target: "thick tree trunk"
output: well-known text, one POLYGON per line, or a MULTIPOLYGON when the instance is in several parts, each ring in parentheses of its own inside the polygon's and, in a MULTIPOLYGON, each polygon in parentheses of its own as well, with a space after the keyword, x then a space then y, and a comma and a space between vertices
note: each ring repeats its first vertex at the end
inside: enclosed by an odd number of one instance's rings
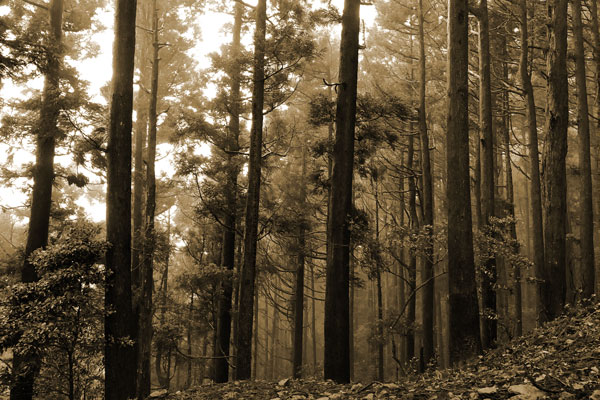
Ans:
POLYGON ((544 277, 545 261, 542 210, 542 194, 540 176, 540 168, 537 126, 537 119, 533 87, 529 70, 529 52, 528 19, 527 0, 520 0, 521 40, 521 53, 519 69, 526 103, 527 127, 529 147, 531 190, 530 198, 532 221, 532 250, 534 266, 534 278, 536 283, 535 298, 535 311, 538 323, 542 322, 542 284, 544 277))
POLYGON ((579 147, 579 163, 581 187, 580 208, 580 252, 581 260, 576 282, 577 294, 582 298, 589 298, 594 294, 595 284, 595 277, 593 220, 591 160, 590 147, 590 123, 589 125, 585 57, 581 5, 581 0, 573 0, 572 4, 573 18, 573 32, 575 40, 575 54, 577 97, 577 104, 579 147))
POLYGON ((138 385, 137 392, 138 400, 144 400, 150 394, 151 384, 152 320, 153 264, 155 245, 155 223, 156 191, 155 167, 157 132, 157 112, 159 69, 159 37, 158 12, 156 0, 152 1, 152 31, 153 37, 152 50, 151 84, 148 108, 148 141, 146 157, 146 198, 143 233, 142 259, 139 273, 140 283, 139 301, 137 308, 139 313, 138 332, 138 385))
MULTIPOLYGON (((240 114, 240 64, 238 59, 240 52, 240 40, 243 10, 242 4, 235 2, 235 13, 233 31, 233 38, 231 47, 233 62, 230 73, 231 86, 229 110, 228 140, 227 147, 228 152, 227 159, 227 180, 225 189, 226 209, 223 232, 221 265, 229 271, 233 271, 235 266, 236 225, 237 221, 237 183, 239 170, 233 154, 239 150, 240 114)), ((222 383, 228 380, 231 331, 231 313, 233 289, 232 282, 228 281, 223 283, 221 296, 219 300, 217 335, 217 344, 215 350, 215 378, 215 382, 222 383)))
POLYGON ((568 114, 568 89, 566 60, 567 54, 567 0, 551 0, 548 5, 548 13, 549 21, 547 29, 549 48, 547 54, 547 62, 548 88, 546 114, 546 128, 547 134, 544 158, 544 206, 546 227, 545 232, 545 253, 546 261, 543 290, 544 319, 552 320, 562 313, 565 302, 566 244, 566 227, 567 223, 566 202, 566 165, 568 114))
MULTIPOLYGON (((63 61, 62 25, 63 9, 63 0, 51 0, 49 7, 49 24, 51 42, 47 44, 49 49, 48 54, 40 114, 37 130, 36 145, 36 159, 33 171, 33 186, 31 202, 31 210, 23 265, 21 269, 21 281, 26 284, 39 280, 34 266, 30 261, 31 254, 37 249, 46 247, 48 240, 50 214, 52 199, 52 188, 54 180, 54 166, 55 144, 58 133, 57 122, 60 111, 60 88, 59 84, 61 65, 63 61)), ((13 367, 10 394, 11 400, 27 400, 32 399, 34 392, 34 382, 39 370, 39 357, 35 352, 25 353, 14 352, 13 367)))
POLYGON ((136 324, 132 307, 131 278, 131 143, 134 57, 135 49, 136 1, 117 0, 115 7, 115 39, 113 51, 113 76, 108 133, 107 210, 107 241, 111 244, 106 254, 106 278, 105 309, 111 311, 105 315, 105 399, 110 400, 124 400, 135 396, 137 356, 135 347, 127 342, 135 340, 136 324))
POLYGON ((354 133, 356 117, 356 102, 360 21, 360 0, 345 0, 342 21, 342 30, 340 48, 339 84, 336 113, 336 126, 331 185, 327 231, 327 253, 324 337, 325 341, 324 360, 324 377, 339 383, 350 382, 349 362, 349 265, 350 243, 349 219, 352 205, 352 188, 354 149, 354 133))
POLYGON ((244 262, 241 270, 238 319, 238 331, 236 339, 237 350, 236 365, 236 379, 243 380, 251 378, 253 304, 254 298, 256 267, 256 255, 258 227, 262 156, 262 140, 264 93, 265 75, 264 77, 266 21, 266 0, 259 0, 256 9, 256 22, 253 82, 252 101, 252 121, 250 145, 250 157, 248 169, 248 187, 245 222, 244 251, 244 262))
POLYGON ((449 340, 450 362, 454 364, 480 353, 481 349, 479 330, 479 317, 474 262, 469 173, 468 104, 468 2, 464 0, 449 0, 448 34, 448 92, 449 98, 447 120, 447 197, 448 219, 448 268, 449 290, 449 340))
POLYGON ((423 226, 429 239, 426 245, 420 266, 420 284, 425 284, 419 292, 419 302, 422 306, 421 319, 422 339, 419 354, 421 366, 426 366, 434 355, 434 292, 433 269, 433 229, 434 221, 433 198, 433 184, 429 145, 429 139, 427 123, 426 102, 426 65, 423 0, 419 0, 418 4, 419 34, 419 107, 418 112, 419 120, 418 124, 421 147, 421 162, 423 187, 421 200, 423 211, 423 226))
MULTIPOLYGON (((489 24, 487 0, 480 0, 478 12, 479 26, 479 63, 480 85, 479 111, 480 127, 480 143, 482 150, 481 165, 482 177, 481 182, 482 226, 485 232, 494 214, 495 195, 494 168, 494 144, 491 89, 491 64, 489 34, 489 24)), ((482 345, 484 349, 494 347, 497 335, 496 302, 495 284, 497 279, 496 264, 495 258, 491 258, 482 265, 481 281, 483 310, 481 320, 481 329, 482 345)))

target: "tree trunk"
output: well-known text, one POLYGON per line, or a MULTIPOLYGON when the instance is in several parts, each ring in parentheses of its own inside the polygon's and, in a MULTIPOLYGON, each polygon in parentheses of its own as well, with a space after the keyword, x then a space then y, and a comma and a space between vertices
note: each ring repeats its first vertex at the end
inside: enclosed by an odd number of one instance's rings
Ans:
MULTIPOLYGON (((479 111, 480 125, 480 141, 482 150, 481 167, 482 174, 481 187, 482 218, 481 225, 484 234, 489 234, 488 229, 491 219, 495 214, 494 210, 495 196, 494 167, 494 144, 491 89, 491 66, 489 36, 489 24, 487 0, 480 0, 478 12, 479 26, 479 63, 480 85, 479 111)), ((483 311, 481 319, 481 329, 482 345, 484 349, 494 347, 497 335, 496 302, 496 295, 495 288, 497 277, 495 258, 490 258, 481 266, 482 270, 481 277, 483 311)))
MULTIPOLYGON (((160 306, 158 310, 159 312, 159 323, 164 326, 165 322, 165 318, 168 296, 168 277, 169 271, 170 251, 168 251, 166 257, 165 266, 161 280, 160 306)), ((161 345, 157 345, 155 360, 155 369, 158 382, 160 387, 167 388, 169 383, 169 370, 163 372, 162 361, 164 354, 164 349, 161 345)), ((167 230, 167 242, 170 247, 171 219, 170 210, 168 211, 167 230)), ((202 354, 206 355, 206 351, 202 354)))
POLYGON ((423 188, 422 192, 423 226, 429 239, 424 250, 424 256, 422 257, 420 274, 421 280, 420 284, 425 284, 419 293, 422 310, 421 317, 422 337, 420 354, 420 365, 425 366, 429 363, 434 353, 434 327, 433 323, 434 315, 433 247, 433 229, 434 221, 433 198, 433 184, 429 145, 429 139, 427 123, 426 102, 426 64, 423 5, 423 0, 419 0, 418 4, 419 32, 419 108, 418 112, 419 120, 418 124, 421 147, 421 163, 423 188))
POLYGON ((153 262, 155 247, 155 223, 156 191, 155 167, 157 132, 157 112, 159 69, 159 37, 158 12, 156 0, 152 1, 152 33, 153 37, 152 48, 151 86, 148 109, 148 140, 146 158, 146 199, 143 232, 142 261, 139 273, 140 281, 140 294, 138 306, 139 317, 138 334, 138 384, 137 395, 139 400, 147 398, 150 393, 151 383, 152 321, 153 266, 153 262))
MULTIPOLYGON (((514 190, 512 170, 510 130, 510 103, 508 90, 502 91, 502 102, 503 106, 502 117, 502 127, 503 139, 505 147, 505 155, 504 159, 505 169, 507 214, 512 220, 509 227, 510 238, 515 241, 515 245, 511 249, 516 255, 519 251, 519 246, 517 240, 514 190)), ((522 299, 521 276, 521 271, 519 266, 511 266, 507 260, 504 260, 507 268, 512 267, 514 276, 514 336, 522 336, 522 299)), ((509 77, 508 70, 508 60, 507 43, 506 38, 502 38, 502 52, 504 61, 502 67, 503 80, 508 81, 509 77)), ((507 302, 506 307, 509 307, 507 302)))
POLYGON ((448 219, 448 268, 449 290, 449 339, 450 363, 454 364, 482 352, 479 331, 479 317, 474 262, 469 173, 468 99, 468 2, 464 0, 449 0, 448 34, 448 92, 449 98, 447 120, 447 197, 448 219))
POLYGON ((128 399, 136 395, 136 377, 137 355, 133 346, 127 342, 135 338, 136 326, 132 306, 131 279, 131 144, 134 60, 135 44, 136 1, 117 0, 115 16, 115 39, 113 51, 113 67, 112 96, 110 104, 107 157, 108 164, 107 177, 107 216, 106 221, 107 241, 111 244, 106 253, 106 270, 105 309, 112 311, 105 316, 105 399, 110 400, 128 399))
POLYGON ((537 128, 537 119, 533 87, 529 71, 528 50, 529 45, 527 0, 520 0, 521 36, 521 55, 519 69, 524 94, 526 101, 527 127, 529 147, 531 187, 530 199, 533 231, 532 232, 532 250, 534 266, 534 278, 536 283, 535 296, 535 311, 538 324, 542 322, 542 284, 544 276, 545 262, 542 209, 539 154, 537 128))
POLYGON ((192 368, 193 364, 192 351, 193 347, 192 340, 192 329, 194 298, 193 291, 190 296, 190 304, 188 310, 187 333, 187 370, 186 389, 192 385, 192 368))
POLYGON ((236 340, 237 349, 236 366, 236 379, 243 380, 251 378, 253 304, 254 298, 256 267, 256 255, 261 175, 263 112, 265 75, 264 77, 266 21, 266 0, 259 0, 256 9, 256 22, 252 101, 252 121, 250 145, 250 157, 248 169, 248 187, 245 222, 244 253, 244 262, 241 270, 240 285, 237 335, 236 340))
POLYGON ((345 383, 350 381, 349 360, 349 264, 350 242, 349 220, 352 204, 352 188, 354 149, 354 133, 356 117, 356 103, 360 17, 360 0, 345 0, 342 21, 342 30, 340 48, 339 84, 336 113, 336 126, 328 220, 327 231, 327 253, 324 337, 325 341, 324 352, 324 378, 333 380, 338 383, 345 383))
MULTIPOLYGON (((376 322, 377 330, 377 381, 384 382, 384 352, 383 309, 382 286, 382 281, 381 277, 383 266, 379 261, 376 261, 376 282, 377 318, 376 322)), ((377 177, 374 181, 375 213, 375 243, 379 244, 380 237, 379 236, 379 187, 377 177)))
MULTIPOLYGON (((298 247, 297 262, 296 279, 294 293, 294 302, 293 307, 294 311, 293 334, 293 359, 292 374, 294 379, 301 378, 303 362, 302 358, 303 352, 304 296, 305 257, 307 219, 301 217, 299 222, 298 235, 298 247)), ((305 211, 306 207, 306 150, 304 145, 302 148, 302 172, 300 186, 300 208, 305 211)))
POLYGON ((581 260, 576 282, 577 294, 582 298, 589 298, 594 294, 595 284, 595 274, 593 230, 592 179, 591 168, 589 111, 588 106, 584 43, 581 10, 581 0, 573 0, 572 4, 573 18, 573 32, 575 40, 575 54, 577 97, 577 104, 579 147, 579 163, 581 186, 580 209, 580 250, 581 260))
MULTIPOLYGON (((417 262, 416 255, 410 250, 406 252, 408 257, 408 286, 409 292, 407 322, 409 326, 406 343, 406 356, 408 361, 412 360, 415 356, 415 335, 416 297, 414 292, 416 288, 416 274, 417 262)), ((408 179, 408 207, 410 218, 410 226, 412 232, 417 232, 419 228, 419 224, 416 205, 416 179, 414 169, 414 147, 413 124, 411 123, 410 135, 408 140, 407 166, 410 175, 408 179)))
POLYGON ((566 226, 567 222, 566 207, 566 165, 568 114, 568 89, 566 60, 567 54, 567 0, 551 0, 547 5, 549 21, 547 28, 549 48, 547 54, 548 96, 546 111, 546 128, 547 134, 544 158, 544 206, 546 226, 545 233, 545 253, 546 261, 543 290, 544 319, 552 320, 562 313, 565 301, 566 245, 566 226))
MULTIPOLYGON (((227 159, 227 181, 225 189, 226 207, 226 214, 224 220, 221 265, 229 271, 234 271, 235 263, 235 256, 237 209, 237 183, 239 172, 239 168, 234 158, 234 153, 239 150, 240 114, 240 64, 238 59, 240 52, 240 40, 243 10, 242 3, 235 3, 235 14, 233 30, 233 38, 231 47, 233 62, 230 72, 231 88, 229 110, 228 140, 227 147, 228 152, 227 159)), ((231 280, 222 283, 222 294, 219 300, 218 311, 217 341, 215 367, 215 382, 222 383, 228 380, 231 331, 231 312, 233 288, 231 280)))
MULTIPOLYGON (((36 282, 39 278, 30 260, 31 253, 40 248, 45 248, 48 242, 48 238, 54 171, 55 144, 58 133, 57 122, 60 111, 60 73, 63 56, 62 28, 63 6, 63 0, 52 0, 49 5, 49 28, 51 41, 48 45, 47 62, 42 95, 42 101, 36 137, 36 159, 33 171, 33 187, 31 201, 31 210, 23 265, 21 269, 21 282, 26 283, 36 282)), ((15 353, 13 359, 13 368, 10 395, 11 400, 25 400, 32 399, 34 392, 34 383, 40 367, 39 362, 39 356, 33 351, 24 353, 15 353)))

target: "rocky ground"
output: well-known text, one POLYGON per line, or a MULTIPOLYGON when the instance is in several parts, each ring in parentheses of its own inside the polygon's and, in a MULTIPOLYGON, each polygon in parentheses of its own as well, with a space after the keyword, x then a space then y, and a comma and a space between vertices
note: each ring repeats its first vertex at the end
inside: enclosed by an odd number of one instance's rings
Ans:
POLYGON ((567 310, 566 315, 527 335, 517 339, 506 346, 487 353, 462 368, 442 371, 431 371, 426 374, 408 377, 393 383, 361 383, 338 385, 330 381, 298 380, 285 379, 279 382, 247 381, 199 386, 184 392, 166 394, 155 392, 155 398, 178 400, 258 399, 273 400, 326 400, 359 399, 364 400, 387 399, 406 399, 410 400, 425 399, 451 400, 458 399, 507 399, 524 400, 547 399, 585 399, 600 400, 600 302, 581 306, 567 310))

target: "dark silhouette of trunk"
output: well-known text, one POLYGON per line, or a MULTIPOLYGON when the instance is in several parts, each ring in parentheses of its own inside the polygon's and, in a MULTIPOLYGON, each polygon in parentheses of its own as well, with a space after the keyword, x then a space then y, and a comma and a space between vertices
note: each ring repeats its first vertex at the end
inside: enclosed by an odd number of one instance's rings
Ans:
MULTIPOLYGON (((480 225, 485 234, 494 214, 495 193, 494 170, 494 145, 491 86, 491 64, 489 34, 489 24, 487 0, 480 0, 477 16, 479 21, 479 72, 480 76, 479 111, 481 156, 481 218, 480 225)), ((496 297, 495 287, 497 278, 496 263, 495 258, 491 258, 482 265, 481 279, 483 312, 480 323, 482 345, 485 349, 494 347, 497 338, 496 297)))
MULTIPOLYGON (((413 294, 416 287, 416 273, 417 261, 416 256, 412 251, 407 251, 408 262, 407 278, 408 276, 408 292, 410 297, 408 299, 407 322, 409 329, 407 333, 406 348, 406 356, 409 361, 415 357, 415 336, 416 296, 413 294)), ((408 178, 408 210, 410 218, 410 226, 412 232, 417 232, 419 228, 419 223, 416 204, 416 195, 417 191, 416 178, 414 170, 414 135, 413 137, 414 127, 412 123, 410 129, 411 134, 408 139, 407 166, 410 175, 408 178)))
MULTIPOLYGON (((168 295, 168 276, 169 272, 170 250, 168 250, 166 255, 164 271, 161 278, 160 289, 160 295, 158 308, 159 316, 159 323, 164 326, 165 322, 168 295)), ((165 350, 162 344, 157 344, 155 360, 155 372, 160 387, 168 389, 170 368, 165 371, 163 369, 163 359, 165 350)), ((170 210, 168 211, 167 230, 167 242, 170 247, 171 219, 170 210)), ((205 351, 202 355, 206 355, 205 351)))
POLYGON ((110 400, 123 400, 136 396, 136 378, 137 356, 134 346, 127 342, 135 340, 136 326, 132 305, 131 280, 131 147, 134 57, 135 41, 136 1, 117 0, 115 7, 115 40, 113 50, 113 76, 109 118, 107 159, 108 163, 107 178, 107 219, 106 223, 107 239, 110 245, 106 253, 106 270, 105 309, 111 311, 105 315, 105 399, 110 400))
MULTIPOLYGON (((227 148, 227 181, 225 186, 226 212, 224 219, 221 265, 229 271, 233 271, 235 266, 236 225, 237 217, 237 184, 239 169, 233 154, 239 150, 240 114, 240 63, 238 59, 240 52, 240 39, 243 11, 242 4, 235 2, 235 14, 233 30, 233 38, 231 47, 233 62, 230 73, 231 86, 229 110, 229 118, 227 148)), ((231 331, 231 315, 233 288, 231 281, 222 282, 222 291, 218 307, 217 342, 215 350, 215 382, 220 383, 227 382, 228 378, 231 331)))
MULTIPOLYGON (((143 251, 143 236, 142 227, 143 223, 144 181, 144 165, 143 154, 146 143, 148 124, 148 92, 143 89, 138 91, 138 96, 135 103, 136 113, 134 158, 133 189, 133 217, 132 266, 132 283, 135 312, 139 314, 138 306, 140 293, 140 277, 141 259, 143 251)), ((150 72, 148 66, 149 50, 153 47, 146 31, 138 37, 138 56, 137 63, 140 69, 140 81, 143 85, 151 78, 147 77, 150 72)), ((152 12, 149 6, 149 2, 143 1, 139 3, 137 24, 151 25, 152 12)))
POLYGON ((195 294, 191 293, 190 298, 190 302, 188 310, 187 333, 187 371, 186 388, 189 388, 192 384, 192 372, 193 362, 192 353, 193 345, 192 341, 193 337, 192 332, 193 325, 192 324, 193 320, 194 300, 194 295, 195 294))
MULTIPOLYGON (((595 71, 595 105, 596 123, 591 125, 593 138, 595 136, 600 128, 600 50, 600 29, 598 19, 598 11, 597 0, 590 0, 591 28, 593 39, 592 51, 595 71)), ((595 291, 597 295, 600 294, 600 287, 599 283, 600 279, 600 269, 597 269, 595 279, 595 291)), ((596 161, 600 158, 599 147, 598 143, 595 143, 593 156, 596 161)), ((600 199, 599 192, 600 186, 597 182, 595 188, 593 195, 600 199)), ((597 161, 593 172, 598 176, 599 170, 597 161)), ((599 215, 594 215, 597 220, 599 215)))
POLYGON ((426 64, 423 5, 423 0, 419 0, 418 4, 419 34, 419 105, 418 114, 419 120, 418 124, 421 147, 422 189, 422 196, 421 203, 423 211, 423 219, 422 224, 429 239, 424 251, 421 264, 420 275, 422 283, 428 282, 419 290, 420 302, 422 307, 421 318, 422 339, 419 353, 421 366, 426 366, 434 355, 434 297, 433 264, 433 227, 434 221, 433 198, 433 184, 430 155, 426 107, 426 64))
POLYGON ((254 40, 255 44, 252 101, 252 122, 250 144, 250 156, 248 168, 248 188, 245 221, 244 252, 244 262, 241 270, 237 332, 236 339, 237 354, 236 361, 236 379, 243 380, 251 378, 252 344, 253 306, 255 288, 256 260, 261 175, 263 115, 265 75, 264 70, 266 23, 266 0, 259 0, 256 9, 256 28, 254 40))
POLYGON ((581 259, 577 282, 578 295, 582 298, 589 298, 594 294, 595 284, 595 274, 593 230, 592 179, 591 170, 590 137, 590 130, 586 78, 585 54, 581 10, 581 0, 573 0, 572 4, 573 18, 573 32, 575 40, 575 55, 577 95, 577 104, 579 147, 579 163, 581 187, 580 208, 580 251, 581 259))
POLYGON ((259 356, 258 345, 259 347, 259 297, 259 293, 257 290, 255 294, 254 309, 254 321, 253 330, 254 328, 253 339, 254 343, 253 346, 254 352, 252 372, 252 379, 256 381, 257 377, 259 356))
MULTIPOLYGON (((23 265, 21 269, 21 282, 26 283, 36 282, 39 278, 34 266, 30 261, 30 256, 35 250, 46 247, 48 240, 50 214, 52 199, 52 188, 54 180, 54 166, 55 144, 58 133, 57 122, 60 111, 60 88, 59 84, 61 65, 63 61, 62 25, 63 9, 63 0, 52 0, 48 6, 49 18, 50 41, 48 45, 47 61, 40 114, 36 135, 36 158, 33 170, 33 187, 31 201, 31 210, 23 265)), ((10 393, 11 400, 27 400, 32 399, 34 392, 34 383, 40 367, 39 355, 33 350, 29 352, 15 352, 13 356, 13 366, 10 393)))
POLYGON ((311 292, 311 318, 312 348, 313 374, 316 374, 317 358, 317 351, 316 318, 316 311, 315 307, 316 303, 315 296, 315 280, 314 267, 311 263, 310 268, 311 292))
POLYGON ((539 151, 537 129, 537 119, 533 87, 529 70, 529 50, 528 19, 527 0, 520 0, 521 49, 519 69, 521 81, 526 102, 527 126, 529 149, 531 186, 530 201, 532 220, 532 249, 534 268, 534 276, 536 280, 535 305, 538 323, 542 320, 542 309, 541 305, 542 295, 542 281, 544 276, 545 262, 542 210, 539 151))
POLYGON ((482 352, 479 331, 479 316, 474 261, 469 174, 468 97, 468 2, 464 0, 449 0, 448 31, 448 92, 449 96, 447 120, 447 198, 448 220, 448 269, 449 291, 449 348, 451 365, 482 352))
POLYGON ((140 282, 138 310, 139 314, 138 325, 138 390, 137 395, 139 400, 143 400, 150 394, 151 382, 152 320, 153 266, 155 243, 155 226, 156 190, 155 168, 157 125, 157 112, 159 69, 159 52, 160 48, 159 39, 158 12, 156 0, 153 0, 152 5, 152 50, 151 84, 148 111, 148 140, 146 158, 146 199, 143 232, 142 260, 139 273, 140 282))
POLYGON ((547 134, 544 152, 544 208, 546 225, 545 230, 545 253, 546 261, 543 290, 544 319, 552 320, 562 313, 565 301, 566 247, 566 227, 567 223, 566 202, 566 165, 568 114, 568 89, 566 60, 567 54, 567 0, 551 0, 547 7, 549 20, 547 31, 549 47, 547 54, 547 73, 548 91, 546 113, 546 128, 547 134))
MULTIPOLYGON (((515 241, 515 245, 511 249, 515 255, 520 251, 517 241, 514 190, 512 170, 510 133, 510 103, 508 90, 504 90, 501 95, 503 107, 502 116, 502 128, 503 140, 505 148, 504 167, 506 186, 507 215, 513 219, 509 226, 510 237, 515 241)), ((522 332, 522 300, 521 277, 521 271, 519 266, 512 266, 514 277, 514 333, 515 336, 521 336, 522 332)), ((507 41, 505 37, 501 38, 503 61, 502 69, 503 79, 506 83, 509 79, 508 68, 508 62, 507 41)), ((504 260, 506 269, 510 267, 508 260, 504 260)), ((508 316, 508 302, 506 302, 506 316, 508 316)), ((530 224, 527 220, 526 225, 530 224)))
POLYGON ((345 0, 342 22, 342 30, 340 48, 340 57, 338 95, 337 101, 335 142, 333 152, 333 159, 327 230, 327 250, 324 337, 325 341, 324 352, 324 378, 333 380, 338 383, 350 382, 349 355, 349 265, 350 243, 349 219, 352 205, 352 188, 354 149, 354 133, 356 117, 356 103, 360 17, 360 0, 345 0))
MULTIPOLYGON (((377 381, 384 382, 384 352, 383 309, 382 286, 382 281, 381 277, 383 266, 379 259, 377 259, 375 267, 376 279, 376 297, 377 305, 376 309, 377 313, 377 319, 376 323, 377 329, 377 381)), ((379 190, 378 177, 376 178, 372 178, 372 182, 374 191, 375 205, 375 243, 379 244, 380 237, 379 232, 379 190)))
MULTIPOLYGON (((300 216, 298 231, 298 248, 296 277, 294 293, 293 314, 294 318, 293 325, 293 357, 292 374, 295 379, 301 378, 302 374, 303 336, 304 312, 304 287, 305 265, 306 228, 307 222, 305 216, 300 216)), ((306 151, 304 145, 302 148, 302 168, 300 186, 300 208, 303 213, 306 208, 306 151)))

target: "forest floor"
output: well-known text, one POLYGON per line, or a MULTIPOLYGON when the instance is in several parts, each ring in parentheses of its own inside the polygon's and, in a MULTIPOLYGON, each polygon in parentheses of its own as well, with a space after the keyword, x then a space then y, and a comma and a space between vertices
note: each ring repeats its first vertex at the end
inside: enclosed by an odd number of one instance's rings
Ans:
POLYGON ((368 400, 383 399, 432 399, 443 400, 466 399, 519 399, 523 400, 546 399, 585 399, 600 400, 600 303, 568 309, 564 316, 502 347, 489 352, 459 369, 432 371, 420 375, 410 376, 393 383, 359 383, 339 385, 330 381, 322 382, 311 380, 283 380, 278 382, 248 381, 204 385, 182 392, 159 397, 174 400, 261 399, 270 400, 298 400, 311 399, 315 400, 354 399, 368 400))

